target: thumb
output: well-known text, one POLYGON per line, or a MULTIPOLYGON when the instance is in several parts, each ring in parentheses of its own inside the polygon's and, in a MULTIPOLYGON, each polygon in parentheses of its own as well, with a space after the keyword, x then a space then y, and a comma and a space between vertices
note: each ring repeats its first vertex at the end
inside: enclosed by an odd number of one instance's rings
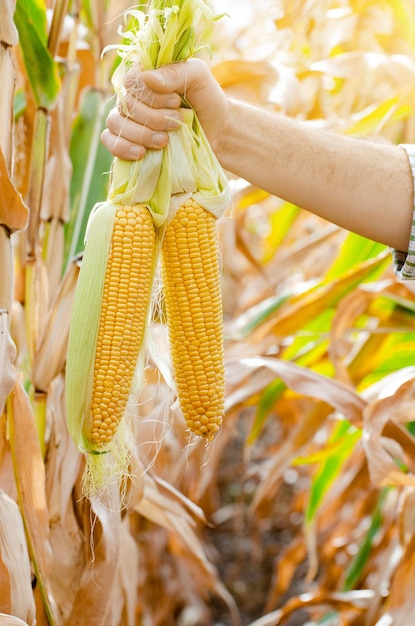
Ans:
POLYGON ((199 59, 188 59, 190 60, 165 65, 159 68, 152 70, 148 70, 142 73, 142 79, 145 85, 154 92, 164 93, 176 92, 184 96, 188 89, 194 89, 200 77, 207 69, 203 61, 199 59))

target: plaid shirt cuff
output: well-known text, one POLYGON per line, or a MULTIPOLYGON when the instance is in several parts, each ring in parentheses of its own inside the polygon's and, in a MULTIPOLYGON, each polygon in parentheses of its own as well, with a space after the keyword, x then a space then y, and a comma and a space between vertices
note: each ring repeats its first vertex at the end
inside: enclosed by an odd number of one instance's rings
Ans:
MULTIPOLYGON (((415 205, 414 210, 410 237, 408 251, 391 250, 395 274, 402 280, 411 280, 415 279, 415 205)), ((407 154, 411 168, 414 182, 414 199, 415 197, 415 145, 411 144, 401 144, 401 148, 405 150, 407 154)))

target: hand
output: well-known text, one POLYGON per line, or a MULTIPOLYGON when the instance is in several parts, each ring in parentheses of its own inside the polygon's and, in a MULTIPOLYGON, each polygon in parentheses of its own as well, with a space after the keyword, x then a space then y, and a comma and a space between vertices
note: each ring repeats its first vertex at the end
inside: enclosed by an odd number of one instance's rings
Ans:
POLYGON ((185 62, 165 66, 156 70, 142 72, 138 69, 129 70, 124 81, 127 92, 125 103, 119 103, 110 113, 106 121, 107 127, 101 137, 102 143, 113 155, 126 160, 133 160, 142 158, 147 148, 161 149, 168 143, 168 132, 177 129, 182 118, 180 107, 182 102, 180 96, 184 96, 194 109, 210 143, 215 151, 219 150, 220 140, 225 130, 228 105, 228 99, 204 62, 198 59, 192 59, 185 62))

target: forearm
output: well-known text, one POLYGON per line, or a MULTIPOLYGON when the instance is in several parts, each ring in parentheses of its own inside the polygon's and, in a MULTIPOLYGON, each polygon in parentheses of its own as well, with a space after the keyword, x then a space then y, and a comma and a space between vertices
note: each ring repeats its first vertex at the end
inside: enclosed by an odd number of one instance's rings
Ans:
POLYGON ((310 125, 260 110, 236 101, 231 101, 228 118, 230 122, 217 147, 217 154, 224 167, 270 193, 295 204, 347 229, 400 250, 407 250, 413 214, 413 180, 406 153, 400 148, 322 131, 310 125))

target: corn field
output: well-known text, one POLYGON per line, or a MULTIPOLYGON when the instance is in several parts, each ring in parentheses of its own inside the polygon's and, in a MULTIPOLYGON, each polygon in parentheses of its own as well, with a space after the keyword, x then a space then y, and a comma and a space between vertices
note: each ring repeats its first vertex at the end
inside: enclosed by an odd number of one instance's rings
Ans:
MULTIPOLYGON (((128 413, 134 427, 134 452, 123 507, 115 488, 106 501, 82 495, 83 457, 68 434, 65 412, 65 367, 70 318, 84 246, 85 229, 92 207, 106 197, 111 159, 99 140, 114 99, 111 78, 117 60, 114 53, 101 55, 106 46, 119 43, 118 29, 131 2, 124 0, 1 0, 0 41, 0 580, 0 626, 56 626, 411 626, 415 621, 413 586, 415 579, 415 301, 412 283, 400 283, 393 274, 390 251, 384 246, 345 231, 229 175, 232 203, 218 224, 225 331, 226 411, 221 433, 210 446, 188 439, 171 381, 167 331, 162 318, 154 318, 150 334, 159 351, 145 363, 145 385, 129 398, 128 413)), ((209 61, 216 77, 228 94, 331 131, 395 143, 415 143, 415 7, 412 0, 216 0, 210 4, 224 16, 201 34, 211 50, 209 61)))

